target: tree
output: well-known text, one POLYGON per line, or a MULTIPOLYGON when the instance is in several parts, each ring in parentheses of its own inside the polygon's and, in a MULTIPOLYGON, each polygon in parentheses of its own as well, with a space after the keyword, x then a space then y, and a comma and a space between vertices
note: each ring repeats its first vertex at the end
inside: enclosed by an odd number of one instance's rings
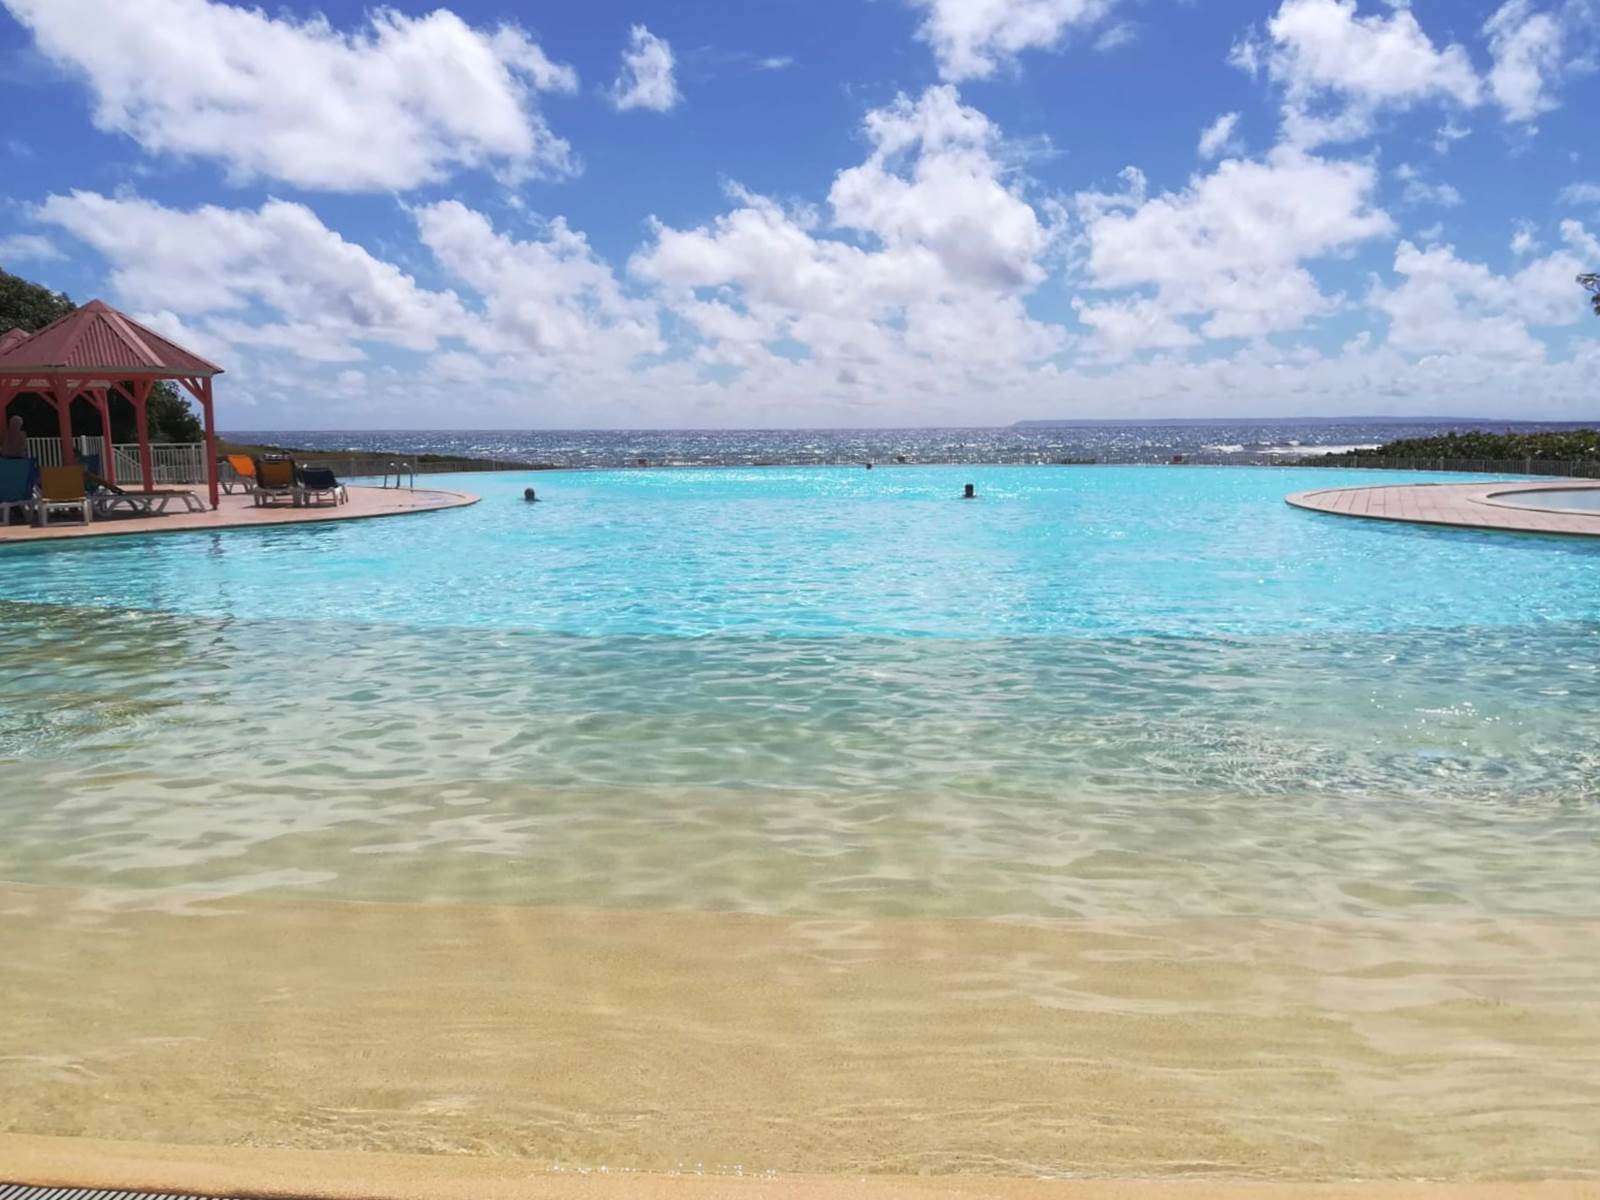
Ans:
MULTIPOLYGON (((0 269, 0 333, 16 327, 33 333, 77 308, 68 296, 0 269)), ((198 443, 204 438, 202 425, 186 398, 171 384, 164 381, 155 383, 146 404, 150 441, 198 443)), ((22 415, 28 436, 53 437, 59 429, 54 408, 45 398, 23 393, 14 400, 10 412, 22 415)), ((126 443, 136 441, 136 426, 130 404, 113 403, 112 437, 115 442, 126 443)), ((73 405, 72 425, 74 435, 97 437, 102 433, 98 417, 86 402, 73 405)))
POLYGON ((204 440, 203 425, 185 398, 171 382, 159 381, 153 387, 147 400, 147 413, 150 439, 154 442, 198 443, 204 440))
POLYGON ((1596 315, 1600 317, 1600 274, 1585 274, 1578 276, 1578 283, 1592 293, 1592 306, 1596 315))
POLYGON ((74 310, 76 306, 67 296, 0 269, 0 334, 15 327, 33 332, 74 310))

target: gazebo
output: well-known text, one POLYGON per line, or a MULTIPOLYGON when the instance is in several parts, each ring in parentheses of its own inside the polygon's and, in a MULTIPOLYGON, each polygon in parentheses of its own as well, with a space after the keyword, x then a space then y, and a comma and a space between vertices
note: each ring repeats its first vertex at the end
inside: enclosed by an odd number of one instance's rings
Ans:
POLYGON ((0 336, 0 426, 12 400, 21 393, 35 393, 50 401, 57 413, 64 463, 76 463, 71 420, 72 403, 81 397, 90 401, 100 415, 105 453, 102 471, 112 472, 110 401, 118 393, 134 406, 143 487, 154 488, 154 471, 146 408, 153 384, 164 379, 178 382, 199 401, 203 416, 210 504, 214 510, 220 501, 211 379, 223 370, 99 300, 93 300, 32 334, 14 329, 0 336))

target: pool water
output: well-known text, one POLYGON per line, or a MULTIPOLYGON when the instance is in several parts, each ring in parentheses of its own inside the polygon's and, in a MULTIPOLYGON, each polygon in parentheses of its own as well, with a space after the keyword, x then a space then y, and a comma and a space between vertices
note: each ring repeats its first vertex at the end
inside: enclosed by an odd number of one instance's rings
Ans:
MULTIPOLYGON (((1328 482, 1326 472, 1265 469, 971 467, 485 474, 437 480, 484 497, 475 507, 378 521, 5 548, 0 554, 0 752, 7 834, 0 842, 0 916, 12 967, 0 982, 0 1130, 227 1143, 517 1154, 547 1165, 652 1169, 1256 1175, 1315 1178, 1596 1173, 1600 1091, 1586 1047, 1599 1044, 1600 545, 1346 520, 1288 508, 1282 496, 1328 482)), ((1428 476, 1348 473, 1341 482, 1422 482, 1428 476)))
POLYGON ((1496 502, 1508 505, 1541 509, 1571 509, 1600 512, 1600 487, 1570 489, 1544 488, 1519 492, 1500 492, 1493 495, 1496 502))
MULTIPOLYGON (((67 550, 47 545, 10 549, 1 562, 7 599, 72 606, 181 612, 205 617, 489 628, 579 635, 989 637, 1260 636, 1594 620, 1600 613, 1600 546, 1366 526, 1292 510, 1282 496, 1329 480, 1326 471, 1222 468, 881 467, 652 470, 468 475, 430 479, 432 485, 484 494, 473 508, 404 521, 315 525, 240 533, 107 540, 67 550), (524 503, 523 487, 536 486, 540 502, 524 503), (979 498, 959 499, 969 481, 979 498)), ((1420 482, 1435 477, 1347 471, 1339 482, 1420 482)))

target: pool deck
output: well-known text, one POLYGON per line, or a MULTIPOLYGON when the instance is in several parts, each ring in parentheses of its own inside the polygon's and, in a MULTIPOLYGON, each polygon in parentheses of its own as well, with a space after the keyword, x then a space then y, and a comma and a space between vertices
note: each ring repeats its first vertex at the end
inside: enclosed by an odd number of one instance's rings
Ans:
POLYGON ((1513 492, 1521 494, 1543 491, 1600 491, 1600 484, 1577 479, 1544 482, 1504 481, 1491 483, 1443 484, 1438 483, 1350 487, 1301 492, 1286 497, 1286 502, 1294 507, 1331 515, 1493 531, 1600 537, 1600 512, 1558 507, 1531 507, 1507 504, 1501 497, 1513 492))
MULTIPOLYGON (((302 523, 386 517, 465 506, 477 502, 478 496, 444 490, 383 488, 366 486, 349 486, 349 503, 336 506, 306 507, 276 506, 256 508, 249 494, 221 495, 219 508, 196 513, 175 508, 162 515, 139 517, 121 515, 95 519, 87 525, 75 520, 63 520, 43 528, 19 524, 0 526, 0 545, 50 540, 137 534, 262 527, 302 523)), ((203 489, 195 488, 195 494, 203 497, 203 489)))

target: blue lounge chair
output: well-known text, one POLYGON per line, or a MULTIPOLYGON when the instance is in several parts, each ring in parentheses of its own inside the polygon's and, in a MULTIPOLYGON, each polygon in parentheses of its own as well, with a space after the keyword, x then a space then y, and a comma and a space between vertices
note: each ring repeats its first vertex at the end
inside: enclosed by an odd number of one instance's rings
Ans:
POLYGON ((0 527, 9 524, 13 507, 19 509, 26 515, 31 515, 33 498, 33 482, 37 466, 31 458, 11 457, 0 459, 0 527))
POLYGON ((331 469, 324 467, 305 466, 296 469, 296 505, 309 506, 326 501, 336 506, 348 502, 348 495, 344 486, 337 479, 331 469))

